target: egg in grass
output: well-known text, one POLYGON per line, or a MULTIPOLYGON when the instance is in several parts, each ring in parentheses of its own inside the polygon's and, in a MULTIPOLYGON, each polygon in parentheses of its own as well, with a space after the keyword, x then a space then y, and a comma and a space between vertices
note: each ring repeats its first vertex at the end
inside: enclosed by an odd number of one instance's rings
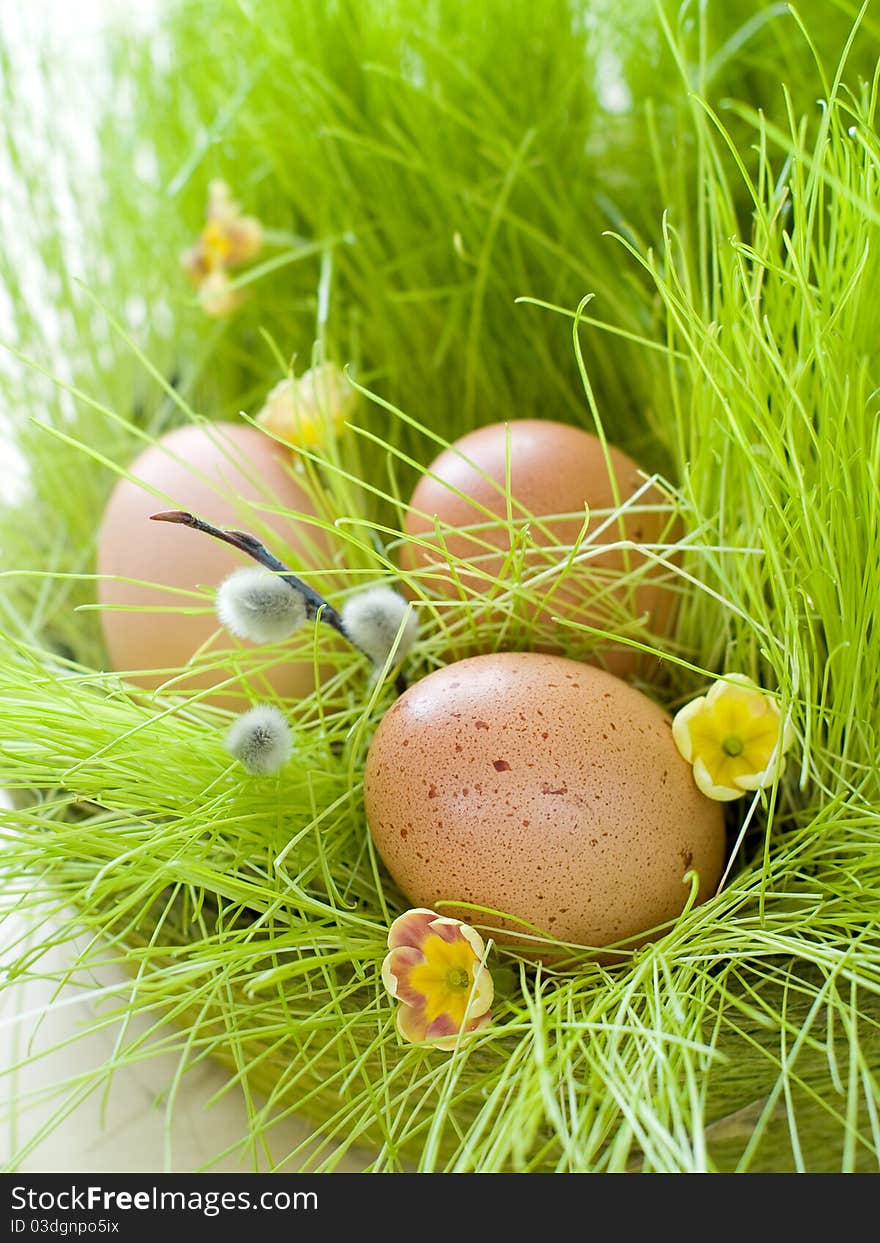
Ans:
MULTIPOLYGON (((498 598, 499 584, 511 579, 512 541, 521 540, 521 582, 529 594, 523 618, 538 635, 533 646, 549 652, 562 652, 562 630, 551 620, 557 616, 598 630, 664 638, 672 632, 675 600, 675 545, 682 527, 667 494, 626 453, 577 427, 549 420, 522 419, 480 427, 444 450, 426 469, 413 492, 405 516, 400 562, 428 594, 453 602, 465 596, 468 607, 484 598, 498 598)), ((590 643, 590 659, 624 678, 648 666, 636 649, 597 635, 590 643)), ((502 609, 496 603, 492 617, 501 620, 502 609)))
POLYGON ((669 715, 646 695, 614 675, 590 665, 547 654, 510 652, 482 655, 446 665, 414 684, 394 703, 376 730, 367 758, 364 777, 365 810, 372 839, 391 876, 410 903, 463 920, 528 957, 547 957, 545 938, 601 950, 619 943, 629 952, 682 912, 695 884, 697 903, 709 898, 718 884, 726 854, 722 807, 704 796, 693 783, 691 769, 676 749, 669 715))
MULTIPOLYGON (((207 596, 198 612, 185 611, 200 603, 192 593, 217 588, 243 565, 241 554, 225 543, 201 539, 196 533, 148 523, 148 519, 171 501, 223 527, 259 527, 304 565, 324 570, 333 563, 329 536, 310 518, 318 518, 312 499, 291 473, 289 452, 261 431, 244 423, 189 424, 167 433, 138 456, 114 488, 103 515, 97 542, 98 603, 109 664, 137 686, 153 689, 173 679, 175 692, 187 694, 208 690, 207 701, 225 707, 241 707, 246 690, 240 669, 255 665, 253 643, 230 634, 220 624, 207 596), (232 657, 218 660, 219 654, 232 649, 232 657)), ((310 653, 275 662, 253 674, 256 686, 283 698, 300 699, 316 689, 314 661, 310 653)))

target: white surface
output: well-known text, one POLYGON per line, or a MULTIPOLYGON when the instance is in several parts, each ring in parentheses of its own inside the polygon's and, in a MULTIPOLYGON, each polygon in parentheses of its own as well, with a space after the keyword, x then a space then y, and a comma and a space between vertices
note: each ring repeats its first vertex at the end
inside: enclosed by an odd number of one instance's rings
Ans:
MULTIPOLYGON (((274 1166, 289 1171, 299 1168, 299 1160, 288 1155, 312 1133, 307 1123, 287 1118, 269 1131, 270 1156, 239 1150, 247 1131, 247 1116, 241 1092, 235 1088, 212 1102, 212 1097, 228 1086, 226 1074, 216 1062, 203 1062, 186 1072, 169 1107, 169 1094, 180 1067, 177 1054, 154 1055, 138 1065, 116 1071, 105 1091, 102 1070, 112 1056, 120 1025, 115 1022, 99 1030, 91 1030, 100 1010, 72 988, 58 991, 52 983, 36 981, 4 991, 0 1033, 0 1068, 21 1067, 0 1079, 0 1168, 25 1172, 235 1172, 266 1171, 274 1166), (34 1093, 48 1093, 48 1099, 34 1104, 34 1093), (74 1107, 67 1117, 58 1117, 72 1102, 74 1107)), ((54 949, 41 964, 41 968, 62 972, 70 965, 66 951, 54 949)), ((362 1170, 364 1156, 346 1156, 337 1168, 341 1172, 362 1170)), ((142 1017, 127 1029, 126 1039, 149 1026, 142 1017)), ((106 985, 122 978, 109 973, 100 982, 106 985)))
MULTIPOLYGON (((0 1170, 43 1173, 170 1172, 247 1172, 277 1168, 290 1172, 299 1168, 300 1160, 289 1155, 313 1133, 305 1121, 286 1117, 268 1131, 267 1153, 240 1148, 247 1133, 247 1114, 241 1090, 229 1086, 226 1074, 217 1062, 205 1061, 190 1067, 175 1086, 180 1067, 179 1053, 162 1053, 116 1071, 108 1082, 105 1072, 120 1032, 120 1022, 107 1020, 108 1012, 123 1000, 129 980, 120 970, 103 969, 89 977, 88 986, 56 984, 70 969, 74 956, 72 946, 51 947, 30 969, 44 978, 4 987, 0 995, 0 1170)), ((0 976, 22 955, 22 944, 9 948, 22 933, 49 942, 53 931, 50 925, 34 930, 10 920, 0 925, 0 976)), ((136 1017, 124 1031, 127 1044, 156 1023, 158 1015, 136 1017)), ((360 1171, 368 1158, 362 1152, 343 1157, 337 1172, 360 1171)), ((180 1041, 178 1032, 163 1025, 150 1041, 180 1041)))

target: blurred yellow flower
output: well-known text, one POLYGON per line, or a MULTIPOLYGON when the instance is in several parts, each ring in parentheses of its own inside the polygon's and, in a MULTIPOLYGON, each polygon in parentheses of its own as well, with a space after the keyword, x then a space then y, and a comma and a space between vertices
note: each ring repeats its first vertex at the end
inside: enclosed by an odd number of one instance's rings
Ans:
POLYGON ((340 434, 357 400, 357 392, 349 383, 344 374, 335 364, 325 363, 309 369, 298 379, 286 378, 274 386, 267 396, 264 406, 256 417, 257 424, 278 438, 295 447, 312 448, 327 444, 334 437, 340 434))
POLYGON ((408 1042, 428 1042, 438 1049, 449 1050, 454 1048, 460 1035, 474 1032, 489 1022, 494 992, 492 977, 482 961, 485 951, 484 942, 476 931, 460 921, 440 916, 426 908, 415 908, 398 917, 391 925, 388 938, 389 952, 382 965, 382 980, 390 995, 401 1002, 397 1018, 398 1033, 408 1042))
POLYGON ((728 674, 714 684, 707 694, 692 701, 679 711, 673 720, 673 738, 684 759, 693 765, 695 782, 703 793, 714 800, 727 801, 742 797, 745 793, 770 786, 781 771, 784 756, 792 744, 794 734, 789 721, 783 724, 776 700, 743 674, 728 674))
POLYGON ((231 313, 241 302, 241 297, 232 290, 228 269, 246 263, 257 256, 263 245, 263 227, 256 218, 242 215, 239 204, 232 198, 228 185, 217 178, 210 183, 205 224, 197 240, 181 257, 182 266, 198 290, 200 304, 208 315, 223 315, 231 313))

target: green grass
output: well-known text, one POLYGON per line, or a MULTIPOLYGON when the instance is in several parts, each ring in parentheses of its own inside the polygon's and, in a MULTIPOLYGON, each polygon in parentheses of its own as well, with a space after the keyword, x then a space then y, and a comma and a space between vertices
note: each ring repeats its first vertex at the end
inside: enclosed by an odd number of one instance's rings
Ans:
MULTIPOLYGON (((396 3, 259 5, 253 22, 223 6, 168 6, 172 72, 150 64, 146 42, 114 41, 114 81, 137 84, 132 117, 104 119, 101 190, 82 212, 87 293, 74 283, 55 208, 32 245, 45 273, 65 281, 61 341, 47 340, 20 274, 4 271, 19 350, 78 390, 54 398, 39 371, 9 367, 18 443, 33 467, 29 500, 1 513, 0 783, 16 791, 18 810, 1 816, 2 910, 73 944, 69 979, 89 989, 93 966, 114 961, 131 974, 101 1021, 121 1024, 113 1059, 88 1078, 54 1086, 59 1112, 155 1050, 177 1052, 181 1076, 207 1055, 223 1059, 249 1107, 240 1151, 253 1159, 284 1113, 302 1113, 321 1124, 310 1166, 329 1170, 350 1145, 366 1146, 375 1170, 876 1170, 880 1161, 878 680, 874 615, 880 580, 877 257, 880 240, 875 4, 841 62, 855 9, 843 4, 802 7, 818 63, 793 17, 745 3, 692 11, 636 3, 585 40, 593 66, 599 43, 616 50, 635 104, 632 114, 605 114, 583 66, 585 36, 569 3, 494 7, 396 3), (105 494, 140 442, 187 418, 251 415, 280 372, 270 344, 304 362, 316 347, 352 366, 367 394, 354 426, 308 476, 346 573, 335 595, 395 568, 404 505, 420 465, 464 429, 499 418, 548 415, 602 430, 668 483, 686 532, 679 546, 658 550, 679 584, 679 621, 652 693, 672 710, 725 669, 746 672, 780 694, 798 738, 778 789, 728 808, 732 864, 725 889, 619 968, 603 968, 584 952, 556 975, 494 950, 495 1022, 449 1057, 400 1046, 378 975, 389 920, 405 906, 373 854, 363 818, 360 779, 371 734, 394 693, 342 650, 321 696, 294 706, 296 757, 276 779, 245 779, 221 747, 225 715, 193 701, 135 693, 105 667, 94 610, 93 541, 105 494), (199 318, 177 271, 177 253, 199 222, 206 180, 221 172, 275 233, 243 314, 222 327, 199 318), (122 175, 133 132, 151 152, 152 181, 122 175), (138 1013, 155 1015, 154 1043, 127 1030, 138 1013), (125 302, 135 288, 149 312, 135 323, 125 302)), ((548 636, 525 625, 530 590, 512 553, 508 576, 489 587, 507 625, 490 625, 466 599, 444 606, 418 581, 423 634, 407 671, 413 678, 468 650, 537 645, 548 636)), ((571 656, 587 657, 603 637, 560 620, 552 635, 571 656)), ((39 960, 25 944, 9 958, 9 982, 41 975, 39 960)), ((252 686, 280 651, 259 648, 238 659, 252 686)), ((658 637, 610 612, 608 629, 653 649, 658 637)), ((34 166, 18 153, 23 182, 36 185, 34 166)), ((312 651, 307 633, 284 651, 312 651)), ((572 549, 555 549, 562 575, 572 549)))

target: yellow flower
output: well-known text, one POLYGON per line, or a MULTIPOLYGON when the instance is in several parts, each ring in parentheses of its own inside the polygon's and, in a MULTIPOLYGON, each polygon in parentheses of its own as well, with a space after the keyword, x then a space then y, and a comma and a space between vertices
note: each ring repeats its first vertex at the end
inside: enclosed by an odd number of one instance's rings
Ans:
POLYGON ((229 289, 228 269, 243 264, 256 257, 263 245, 263 227, 256 218, 242 215, 239 204, 233 199, 226 183, 219 179, 211 182, 209 188, 206 222, 197 240, 180 258, 184 269, 198 289, 200 302, 208 315, 227 315, 240 304, 241 299, 229 289))
POLYGON ((232 243, 228 232, 219 221, 209 219, 200 236, 200 245, 204 266, 209 272, 224 268, 232 251, 232 243))
POLYGON ((713 800, 728 801, 741 797, 745 793, 770 786, 781 771, 784 756, 794 740, 790 721, 783 724, 777 702, 745 675, 729 674, 714 684, 707 694, 692 701, 679 711, 673 721, 673 738, 684 759, 693 765, 695 782, 701 791, 713 800))
POLYGON ((220 179, 214 179, 209 186, 207 220, 202 235, 203 243, 216 262, 228 266, 238 266, 256 257, 261 249, 263 241, 263 227, 255 217, 243 215, 239 204, 232 198, 228 185, 220 179))
POLYGON ((426 908, 414 908, 392 922, 388 937, 389 952, 382 965, 382 980, 390 995, 401 1002, 397 1018, 398 1032, 408 1042, 428 1042, 437 1048, 449 1051, 455 1047, 460 1034, 472 1033, 490 1021, 490 1009, 494 994, 492 977, 482 961, 485 949, 482 939, 475 930, 460 921, 440 916, 426 908))
POLYGON ((279 382, 268 394, 264 405, 256 418, 257 424, 294 447, 312 448, 326 444, 331 438, 340 434, 357 400, 357 394, 338 367, 331 363, 324 363, 305 372, 299 379, 287 378, 279 382))

